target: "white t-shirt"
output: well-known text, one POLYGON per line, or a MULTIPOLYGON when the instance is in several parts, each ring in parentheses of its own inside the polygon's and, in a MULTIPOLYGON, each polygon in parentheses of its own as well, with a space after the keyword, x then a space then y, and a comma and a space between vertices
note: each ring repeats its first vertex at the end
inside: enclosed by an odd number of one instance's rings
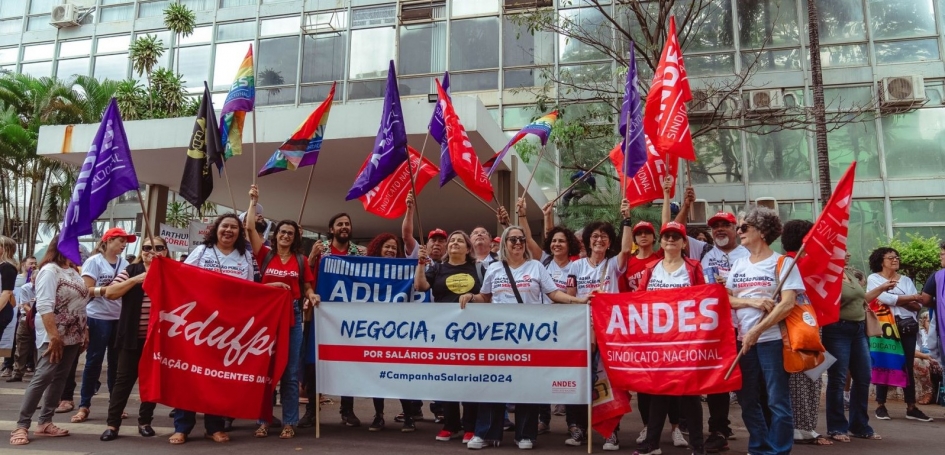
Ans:
MULTIPOLYGON (((92 256, 86 260, 81 269, 82 277, 90 277, 96 282, 95 286, 103 287, 110 285, 116 276, 128 266, 128 262, 123 258, 119 256, 118 260, 116 264, 110 264, 101 253, 92 256)), ((94 298, 90 301, 86 309, 87 317, 102 320, 119 320, 121 309, 121 299, 111 300, 103 296, 94 298)))
MULTIPOLYGON (((744 298, 771 298, 778 301, 772 294, 778 285, 775 275, 778 260, 782 255, 775 253, 769 257, 756 263, 752 264, 748 257, 735 260, 726 283, 726 287, 732 290, 735 297, 744 298)), ((733 321, 739 331, 738 338, 740 339, 752 328, 760 322, 765 313, 759 309, 750 307, 733 310, 733 321)), ((795 267, 787 274, 793 259, 787 258, 782 262, 781 279, 785 281, 782 290, 793 290, 801 294, 805 289, 799 270, 795 267)), ((782 339, 778 325, 774 325, 759 336, 758 343, 782 339)))
POLYGON ((666 271, 663 265, 663 260, 660 260, 653 269, 646 290, 649 291, 664 289, 673 289, 690 286, 690 281, 686 266, 683 263, 678 269, 671 273, 666 271))
POLYGON ((238 250, 234 249, 230 254, 225 255, 215 247, 208 248, 204 245, 199 245, 188 257, 184 263, 191 265, 249 281, 253 281, 253 261, 249 250, 244 254, 240 254, 238 250))
MULTIPOLYGON (((919 293, 912 280, 908 277, 904 275, 900 275, 897 284, 893 289, 881 293, 877 298, 879 302, 889 307, 895 316, 902 318, 909 318, 916 319, 916 313, 912 312, 905 308, 899 307, 897 301, 899 296, 904 295, 915 295, 919 293)), ((872 273, 867 278, 867 282, 866 291, 868 292, 886 283, 888 279, 877 273, 872 273)))
POLYGON ((577 297, 582 299, 590 295, 592 291, 600 287, 602 292, 611 293, 619 292, 617 282, 617 278, 625 272, 626 268, 618 269, 617 264, 618 258, 615 256, 611 258, 600 262, 596 267, 592 266, 587 258, 580 259, 572 263, 570 267, 571 273, 575 275, 577 279, 577 297), (606 263, 606 276, 603 277, 603 285, 601 285, 603 269, 606 263))
MULTIPOLYGON (((567 285, 567 278, 570 273, 571 275, 571 268, 572 262, 568 262, 564 267, 559 266, 552 258, 546 267, 558 290, 566 293, 567 285)), ((551 256, 543 252, 540 261, 544 264, 551 256)), ((546 303, 554 303, 546 295, 545 297, 546 303)))
MULTIPOLYGON (((699 261, 702 257, 702 253, 707 243, 699 240, 692 237, 687 236, 688 247, 688 256, 692 259, 699 261)), ((659 236, 657 236, 657 245, 659 241, 659 236)))
POLYGON ((717 247, 713 247, 701 260, 702 267, 705 272, 710 267, 717 267, 720 276, 724 278, 728 278, 732 265, 736 259, 747 258, 750 254, 749 250, 742 245, 738 245, 736 248, 727 253, 724 252, 717 247))
MULTIPOLYGON (((517 268, 510 266, 513 278, 524 303, 535 304, 547 303, 544 296, 558 289, 550 275, 543 265, 538 260, 528 260, 517 268)), ((494 261, 488 268, 483 279, 483 283, 480 293, 492 295, 491 303, 504 304, 515 304, 519 303, 510 284, 502 262, 494 261)))

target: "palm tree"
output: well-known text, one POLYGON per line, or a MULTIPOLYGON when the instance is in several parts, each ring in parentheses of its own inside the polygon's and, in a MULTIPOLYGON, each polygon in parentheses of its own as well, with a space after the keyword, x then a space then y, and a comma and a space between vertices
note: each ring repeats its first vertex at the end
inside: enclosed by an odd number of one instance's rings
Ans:
MULTIPOLYGON (((178 44, 182 36, 187 37, 191 35, 196 25, 195 20, 195 13, 186 6, 178 1, 169 5, 164 11, 164 25, 175 34, 178 44)), ((175 55, 175 64, 178 72, 179 70, 179 62, 175 55)))
MULTIPOLYGON (((160 58, 164 54, 163 42, 156 37, 158 36, 149 34, 135 40, 129 49, 129 57, 132 62, 133 70, 137 72, 138 76, 146 75, 149 87, 151 87, 151 77, 154 66, 156 66, 160 58)), ((149 101, 149 107, 153 109, 153 104, 149 101)))
POLYGON ((812 109, 815 122, 815 137, 821 204, 826 204, 830 197, 832 190, 830 175, 826 124, 825 101, 820 53, 819 32, 819 22, 816 0, 807 0, 808 14, 809 46, 811 70, 812 75, 813 103, 812 109))

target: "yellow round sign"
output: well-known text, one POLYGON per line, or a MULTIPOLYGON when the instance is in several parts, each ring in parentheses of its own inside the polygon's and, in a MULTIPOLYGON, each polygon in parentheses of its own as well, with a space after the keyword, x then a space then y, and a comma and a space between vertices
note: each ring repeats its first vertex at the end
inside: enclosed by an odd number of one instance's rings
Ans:
POLYGON ((464 273, 460 273, 449 276, 446 280, 446 286, 453 293, 461 295, 471 291, 475 284, 475 280, 471 275, 464 273))

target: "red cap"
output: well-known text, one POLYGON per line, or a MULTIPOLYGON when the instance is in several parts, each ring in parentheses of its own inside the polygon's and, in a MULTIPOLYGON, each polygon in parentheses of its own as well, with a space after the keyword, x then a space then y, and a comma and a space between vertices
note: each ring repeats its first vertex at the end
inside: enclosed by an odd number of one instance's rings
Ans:
POLYGON ((660 233, 662 235, 668 232, 676 232, 684 237, 687 235, 685 226, 683 224, 673 221, 666 223, 662 226, 660 233))
POLYGON ((428 239, 432 238, 436 236, 440 236, 444 238, 448 237, 446 232, 441 229, 437 228, 431 231, 430 231, 428 235, 428 239))
POLYGON ((637 231, 644 229, 648 230, 655 235, 655 229, 652 223, 645 221, 641 221, 634 225, 632 229, 632 234, 635 235, 637 234, 637 231))
POLYGON ((725 212, 718 212, 709 219, 707 223, 710 226, 717 222, 722 221, 727 222, 731 224, 736 224, 737 221, 735 216, 731 213, 725 212))
POLYGON ((494 237, 492 241, 494 243, 499 243, 501 242, 501 238, 499 237, 494 237))
POLYGON ((125 230, 119 227, 115 227, 107 230, 102 237, 102 241, 106 242, 112 238, 123 237, 129 242, 135 242, 137 238, 134 234, 128 234, 125 230))

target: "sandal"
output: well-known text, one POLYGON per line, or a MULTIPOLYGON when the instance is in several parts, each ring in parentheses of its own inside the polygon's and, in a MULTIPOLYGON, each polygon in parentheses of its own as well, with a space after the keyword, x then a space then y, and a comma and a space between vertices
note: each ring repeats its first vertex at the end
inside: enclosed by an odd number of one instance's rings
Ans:
POLYGON ((59 404, 54 413, 62 413, 69 412, 73 411, 75 407, 74 405, 74 401, 70 401, 62 400, 59 404))
POLYGON ((840 442, 847 443, 851 442, 849 435, 837 433, 839 434, 834 434, 829 436, 832 440, 840 442))
POLYGON ((221 432, 216 432, 212 434, 207 433, 205 436, 206 439, 211 439, 215 442, 220 443, 229 442, 230 438, 226 432, 220 431, 221 432))
POLYGON ((822 436, 818 436, 818 437, 813 439, 811 443, 811 444, 819 446, 826 446, 833 445, 832 441, 822 436))
POLYGON ((873 440, 882 440, 883 438, 879 435, 875 433, 871 433, 873 434, 863 435, 853 435, 854 437, 862 439, 873 440))
POLYGON ((121 415, 121 419, 123 420, 128 418, 129 417, 128 413, 123 411, 121 415))
POLYGON ((295 437, 295 430, 293 426, 289 425, 285 426, 284 426, 280 434, 279 438, 282 439, 290 439, 295 437))
POLYGON ((69 436, 69 431, 58 427, 51 422, 49 422, 43 426, 39 426, 36 431, 33 432, 34 436, 56 437, 60 437, 69 436))
POLYGON ((254 432, 254 436, 257 438, 264 438, 268 436, 269 426, 265 424, 263 424, 259 426, 259 428, 254 432))
POLYGON ((10 445, 25 445, 30 443, 30 440, 28 438, 28 429, 19 427, 11 432, 10 442, 9 440, 10 445))
POLYGON ((88 408, 80 407, 76 414, 71 417, 71 423, 80 423, 84 422, 88 419, 90 412, 88 408))
POLYGON ((177 432, 172 434, 169 438, 169 444, 175 445, 184 444, 187 440, 187 435, 183 433, 177 433, 177 432))

